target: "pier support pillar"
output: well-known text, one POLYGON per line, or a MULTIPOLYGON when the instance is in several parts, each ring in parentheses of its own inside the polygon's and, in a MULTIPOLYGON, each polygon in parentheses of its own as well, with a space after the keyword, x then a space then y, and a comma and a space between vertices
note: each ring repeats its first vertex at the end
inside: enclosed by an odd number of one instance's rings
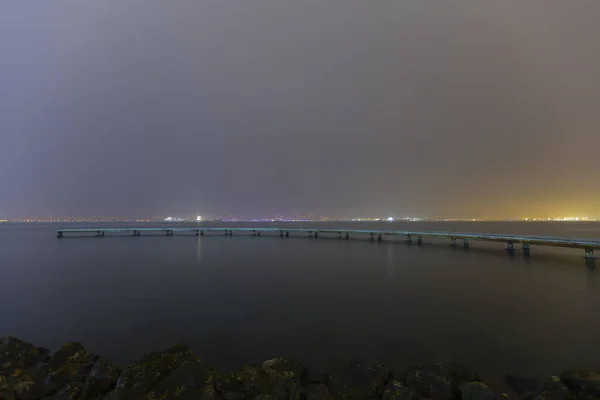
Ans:
POLYGON ((457 247, 457 242, 456 238, 452 237, 451 240, 451 246, 453 247, 457 247))
POLYGON ((59 238, 62 238, 63 236, 63 232, 60 232, 60 230, 57 234, 58 239, 59 238))
POLYGON ((285 237, 289 237, 289 231, 286 231, 285 236, 285 237))
POLYGON ((370 240, 372 240, 373 242, 374 238, 374 234, 372 233, 370 233, 370 240))
POLYGON ((349 235, 346 231, 345 235, 345 239, 348 240, 349 240, 349 235))
POLYGON ((406 235, 406 239, 407 243, 411 244, 412 242, 412 236, 410 235, 406 235))
POLYGON ((585 250, 585 254, 584 258, 590 260, 594 260, 598 258, 594 256, 594 249, 592 248, 586 248, 585 250))
POLYGON ((101 235, 103 237, 105 234, 104 230, 103 232, 102 230, 100 233, 100 237, 101 235))
POLYGON ((514 253, 515 249, 514 246, 514 242, 508 240, 506 250, 509 253, 514 253))
POLYGON ((319 238, 318 237, 318 232, 315 231, 314 236, 315 239, 319 238))
POLYGON ((259 235, 260 237, 260 231, 259 231, 256 233, 258 237, 259 235))
POLYGON ((469 239, 464 239, 463 246, 465 249, 469 249, 470 244, 469 239))
POLYGON ((229 236, 232 236, 233 235, 233 231, 231 230, 229 230, 229 236))
POLYGON ((382 240, 382 235, 380 234, 378 234, 378 239, 377 237, 378 242, 381 242, 382 240))
POLYGON ((523 253, 525 256, 529 256, 530 254, 530 247, 529 243, 523 243, 523 253))
POLYGON ((204 232, 202 231, 200 231, 200 235, 203 236, 204 236, 204 232))
POLYGON ((200 235, 199 234, 199 232, 197 229, 196 231, 196 236, 200 235))
POLYGON ((283 237, 284 235, 283 231, 280 231, 280 237, 283 237))
POLYGON ((418 236, 417 239, 417 244, 420 245, 422 244, 422 236, 418 236))
POLYGON ((225 230, 224 232, 224 236, 228 236, 228 230, 225 230))

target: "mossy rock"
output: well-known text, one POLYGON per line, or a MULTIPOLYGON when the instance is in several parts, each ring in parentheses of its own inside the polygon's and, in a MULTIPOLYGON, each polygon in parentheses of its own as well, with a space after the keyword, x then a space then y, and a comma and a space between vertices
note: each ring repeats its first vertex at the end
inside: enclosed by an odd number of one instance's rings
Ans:
POLYGON ((177 344, 164 351, 148 353, 137 362, 124 368, 117 381, 115 390, 110 393, 108 398, 113 399, 147 399, 149 394, 155 385, 168 376, 172 372, 182 367, 187 364, 196 364, 198 360, 192 353, 188 347, 182 344, 177 344))
POLYGON ((409 388, 414 388, 421 397, 436 400, 448 400, 452 399, 457 400, 461 399, 460 385, 468 382, 479 381, 478 377, 473 371, 466 367, 456 364, 447 363, 445 364, 429 364, 415 367, 406 372, 404 378, 404 382, 409 388))
POLYGON ((308 384, 306 389, 305 389, 303 398, 307 400, 334 400, 334 397, 330 394, 328 389, 325 384, 308 384))
POLYGON ((410 388, 398 381, 392 380, 383 388, 382 397, 383 400, 414 400, 421 399, 414 388, 410 388))
POLYGON ((18 368, 23 370, 32 368, 45 361, 49 353, 48 349, 41 347, 37 347, 30 343, 28 343, 13 337, 8 337, 0 339, 0 375, 4 375, 18 368))
POLYGON ((107 360, 103 358, 99 358, 90 371, 82 385, 77 399, 98 399, 115 387, 120 371, 118 367, 107 360))
POLYGON ((500 396, 496 392, 483 382, 471 382, 460 385, 462 400, 500 400, 500 396))
POLYGON ((594 371, 572 370, 566 370, 560 376, 560 380, 573 392, 578 396, 585 399, 600 399, 600 372, 594 371))
POLYGON ((16 377, 17 376, 1 377, 0 380, 0 399, 4 400, 5 399, 28 398, 27 393, 36 385, 35 378, 27 373, 23 373, 16 377))
POLYGON ((384 386, 391 380, 392 376, 391 372, 380 365, 373 365, 360 361, 355 361, 351 362, 335 362, 332 366, 331 373, 326 376, 326 383, 330 394, 337 399, 365 399, 380 398, 383 393, 384 386))
POLYGON ((306 378, 306 369, 297 359, 280 357, 261 362, 255 362, 244 364, 241 372, 233 374, 232 383, 238 382, 241 383, 241 391, 247 394, 247 398, 252 399, 260 395, 272 395, 277 399, 283 398, 288 399, 300 398, 303 385, 305 384, 306 378))
POLYGON ((532 398, 539 394, 542 389, 543 383, 538 379, 528 378, 520 375, 510 374, 505 375, 505 380, 508 385, 519 397, 523 399, 532 398))
POLYGON ((179 398, 183 396, 191 396, 191 393, 201 393, 204 397, 217 393, 216 384, 221 374, 215 370, 204 365, 200 360, 197 359, 192 361, 185 363, 173 371, 166 377, 158 382, 151 390, 155 398, 161 399, 166 398, 179 398))
POLYGON ((65 391, 75 396, 79 393, 83 383, 97 361, 99 357, 90 353, 78 342, 71 342, 60 348, 52 357, 47 364, 42 374, 44 390, 45 394, 52 394, 65 391))
POLYGON ((44 398, 44 400, 71 400, 86 399, 86 397, 82 397, 80 393, 83 386, 83 382, 72 382, 68 383, 63 387, 56 393, 54 395, 44 398))

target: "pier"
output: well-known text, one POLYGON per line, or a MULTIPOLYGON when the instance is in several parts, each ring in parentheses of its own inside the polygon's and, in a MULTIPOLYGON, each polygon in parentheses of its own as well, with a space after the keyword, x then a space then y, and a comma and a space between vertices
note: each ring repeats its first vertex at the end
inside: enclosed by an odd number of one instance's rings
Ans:
POLYGON ((148 228, 135 227, 131 228, 95 228, 61 229, 57 230, 57 238, 63 238, 67 233, 79 236, 89 235, 102 237, 108 234, 129 234, 133 236, 139 236, 143 233, 150 234, 159 234, 172 237, 175 233, 202 236, 210 233, 231 236, 235 233, 259 236, 263 233, 268 233, 278 235, 282 237, 288 237, 292 234, 302 234, 310 236, 316 239, 321 235, 336 235, 347 240, 351 237, 363 237, 381 242, 385 236, 398 237, 403 237, 408 243, 412 243, 415 237, 418 245, 422 245, 424 238, 448 239, 453 247, 458 247, 458 241, 462 241, 463 247, 468 250, 473 241, 501 242, 506 244, 505 250, 509 253, 514 253, 516 249, 515 245, 522 244, 523 255, 530 256, 530 245, 583 249, 585 259, 595 259, 594 250, 600 250, 600 241, 573 239, 554 237, 475 233, 445 232, 416 232, 381 230, 298 228, 282 228, 272 227, 268 228, 226 227, 213 228, 201 227, 178 228, 174 227, 154 227, 148 228))

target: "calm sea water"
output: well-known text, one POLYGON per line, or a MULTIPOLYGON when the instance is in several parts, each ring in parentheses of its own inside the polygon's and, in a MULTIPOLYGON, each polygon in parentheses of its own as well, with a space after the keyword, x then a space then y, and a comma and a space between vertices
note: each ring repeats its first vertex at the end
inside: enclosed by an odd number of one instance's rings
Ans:
MULTIPOLYGON (((504 253, 502 244, 473 242, 470 250, 452 249, 446 241, 426 240, 422 246, 396 241, 374 242, 352 239, 263 236, 157 236, 56 239, 54 225, 4 225, 0 225, 0 336, 13 335, 53 349, 70 340, 79 340, 89 349, 122 363, 182 340, 207 361, 223 369, 232 369, 247 361, 281 355, 298 357, 308 366, 318 371, 332 358, 362 358, 398 371, 417 363, 451 361, 467 364, 494 382, 507 371, 542 377, 569 367, 600 368, 600 270, 584 262, 582 250, 532 247, 532 257, 524 258, 519 250, 513 257, 504 253)), ((338 224, 314 224, 329 227, 463 231, 547 235, 600 239, 600 223, 432 223, 338 224)))

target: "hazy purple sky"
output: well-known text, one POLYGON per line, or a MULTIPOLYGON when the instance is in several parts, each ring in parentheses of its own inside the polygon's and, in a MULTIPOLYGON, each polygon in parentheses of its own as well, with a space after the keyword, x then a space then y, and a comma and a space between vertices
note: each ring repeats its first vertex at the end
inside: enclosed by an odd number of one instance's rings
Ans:
POLYGON ((365 1, 361 0, 305 0, 301 1, 233 0, 171 1, 145 0, 59 1, 31 2, 7 0, 0 7, 0 218, 40 215, 84 215, 247 214, 309 212, 322 214, 433 215, 545 215, 549 213, 600 215, 600 0, 450 0, 365 1))

